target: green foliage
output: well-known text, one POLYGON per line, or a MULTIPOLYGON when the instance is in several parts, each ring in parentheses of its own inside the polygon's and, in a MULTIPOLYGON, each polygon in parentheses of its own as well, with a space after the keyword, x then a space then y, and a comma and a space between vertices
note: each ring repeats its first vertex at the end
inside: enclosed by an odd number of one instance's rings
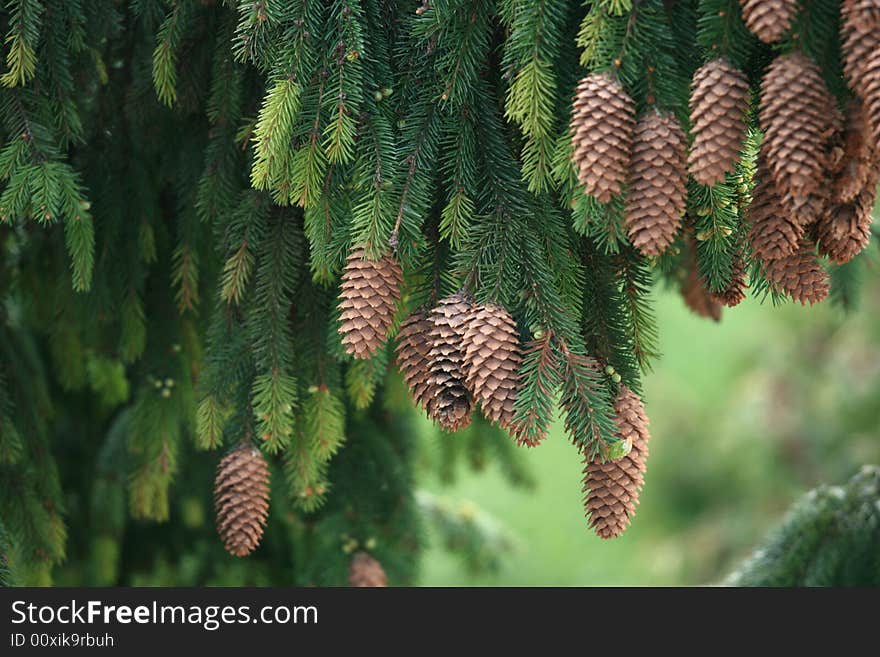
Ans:
POLYGON ((822 486, 809 492, 796 503, 781 525, 755 553, 728 578, 727 584, 734 586, 876 586, 880 580, 880 558, 877 547, 880 536, 880 468, 866 466, 842 486, 822 486))

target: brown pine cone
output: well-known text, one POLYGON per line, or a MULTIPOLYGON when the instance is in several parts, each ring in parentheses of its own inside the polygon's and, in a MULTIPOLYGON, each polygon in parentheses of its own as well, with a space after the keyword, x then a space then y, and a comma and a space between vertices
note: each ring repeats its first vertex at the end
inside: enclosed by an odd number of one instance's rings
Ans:
POLYGON ((433 325, 426 311, 418 310, 409 316, 402 324, 398 333, 396 353, 398 367, 401 372, 415 402, 423 409, 427 409, 429 401, 434 394, 430 384, 430 363, 431 333, 433 325))
POLYGON ((876 188, 880 174, 880 161, 873 147, 866 115, 860 102, 853 100, 848 108, 846 129, 844 139, 843 155, 833 182, 832 195, 836 203, 850 203, 860 196, 866 188, 876 188))
POLYGON ((258 448, 242 443, 225 455, 218 465, 215 480, 214 495, 217 529, 227 551, 233 555, 241 557, 248 555, 258 546, 265 527, 269 505, 269 470, 265 459, 258 448))
POLYGON ((725 179, 725 174, 734 170, 745 136, 746 127, 745 116, 749 103, 749 83, 744 73, 736 69, 724 59, 715 59, 705 64, 696 71, 693 78, 690 106, 692 129, 694 139, 688 161, 690 173, 697 182, 711 186, 725 179))
POLYGON ((841 7, 841 15, 845 24, 858 32, 867 33, 880 30, 880 0, 843 0, 841 7))
POLYGON ((850 88, 860 96, 864 98, 866 64, 873 53, 880 49, 880 30, 861 30, 861 24, 854 19, 855 14, 848 14, 844 12, 840 30, 841 51, 845 76, 849 81, 850 88))
POLYGON ((735 307, 745 299, 746 295, 745 291, 748 285, 746 279, 746 273, 743 261, 740 256, 736 256, 733 261, 731 268, 731 279, 726 288, 720 292, 710 292, 711 299, 718 304, 728 307, 735 307))
POLYGON ((364 249, 356 248, 349 255, 343 275, 338 307, 342 321, 339 331, 343 336, 342 341, 347 353, 359 359, 370 358, 384 343, 392 324, 396 306, 400 298, 400 289, 402 281, 402 270, 395 258, 389 254, 378 260, 369 260, 364 249))
POLYGON ((798 0, 740 0, 743 19, 748 29, 762 41, 769 44, 780 40, 790 28, 793 19, 797 12, 798 6, 798 0))
POLYGON ((634 104, 618 81, 607 74, 593 74, 582 79, 579 83, 573 103, 570 125, 573 149, 572 159, 577 169, 579 182, 585 186, 586 193, 605 203, 621 191, 630 159, 630 151, 634 121, 634 104))
POLYGON ((804 234, 804 223, 792 220, 782 203, 773 180, 760 158, 756 175, 757 183, 752 195, 753 199, 748 209, 749 222, 750 222, 748 238, 753 254, 763 260, 782 258, 797 251, 804 234))
POLYGON ((834 100, 827 89, 818 66, 806 56, 797 52, 777 57, 771 64, 762 82, 760 122, 765 132, 762 154, 783 202, 792 204, 791 212, 801 214, 805 210, 799 207, 823 186, 828 160, 829 145, 839 126, 839 113, 834 100))
POLYGON ((801 242, 799 250, 793 254, 779 259, 763 261, 764 273, 774 290, 787 294, 794 300, 799 302, 803 305, 817 303, 827 298, 830 287, 830 281, 827 273, 817 258, 813 244, 805 240, 801 242))
POLYGON ((355 554, 352 559, 349 570, 349 585, 353 587, 387 587, 387 577, 383 568, 380 562, 366 552, 360 551, 355 554))
POLYGON ((880 151, 880 42, 876 48, 869 56, 864 65, 864 87, 862 95, 868 124, 872 132, 871 146, 873 150, 880 151))
POLYGON ((465 329, 470 318, 471 303, 463 294, 459 293, 443 299, 431 312, 430 319, 433 325, 430 336, 431 344, 429 353, 430 365, 429 385, 432 392, 427 404, 428 415, 446 431, 455 431, 465 427, 470 423, 473 408, 471 395, 465 383, 464 355, 462 351, 462 343, 465 329))
POLYGON ((639 119, 636 127, 631 165, 630 187, 627 199, 624 223, 631 242, 644 255, 660 255, 671 244, 680 225, 686 202, 687 163, 686 158, 687 141, 684 133, 673 116, 653 111, 649 111, 639 119))
POLYGON ((519 371, 522 361, 522 356, 516 324, 508 311, 498 304, 488 303, 473 308, 465 330, 462 345, 467 386, 479 404, 486 418, 504 428, 509 428, 514 417, 514 405, 520 384, 519 371))
POLYGON ((843 264, 850 261, 868 245, 871 236, 870 227, 873 219, 872 212, 875 199, 873 189, 866 189, 858 199, 851 203, 841 204, 833 207, 817 225, 819 252, 837 264, 843 264))
POLYGON ((613 538, 621 535, 628 526, 638 504, 640 492, 643 486, 649 440, 648 421, 642 402, 637 395, 622 384, 614 404, 618 430, 617 434, 620 439, 631 445, 630 453, 618 459, 604 462, 593 460, 587 454, 584 475, 585 508, 591 528, 603 539, 613 538))
POLYGON ((698 316, 709 318, 716 322, 720 322, 722 315, 722 305, 715 296, 705 287, 695 265, 689 269, 681 288, 681 293, 687 307, 698 316))

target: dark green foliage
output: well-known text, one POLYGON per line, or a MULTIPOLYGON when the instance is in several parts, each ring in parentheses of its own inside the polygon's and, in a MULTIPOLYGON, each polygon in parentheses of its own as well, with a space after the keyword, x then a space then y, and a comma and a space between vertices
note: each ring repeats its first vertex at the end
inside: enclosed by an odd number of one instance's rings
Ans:
POLYGON ((796 503, 780 527, 769 538, 766 544, 728 578, 727 584, 737 586, 880 586, 880 469, 874 466, 864 466, 861 471, 841 486, 822 486, 808 493, 796 503))

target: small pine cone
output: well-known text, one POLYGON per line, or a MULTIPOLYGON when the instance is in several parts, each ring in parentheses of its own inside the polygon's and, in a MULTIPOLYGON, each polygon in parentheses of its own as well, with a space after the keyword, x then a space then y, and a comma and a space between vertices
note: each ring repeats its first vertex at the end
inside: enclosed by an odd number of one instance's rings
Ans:
POLYGON ((627 201, 624 221, 631 243, 645 255, 660 255, 673 240, 681 222, 686 199, 687 165, 686 157, 687 141, 682 129, 671 115, 650 111, 640 118, 636 127, 631 165, 631 181, 627 201))
POLYGON ((594 74, 584 78, 579 82, 573 103, 570 127, 573 149, 572 159, 577 169, 579 182, 585 186, 586 193, 606 203, 622 189, 630 159, 630 151, 634 121, 634 104, 618 81, 607 74, 594 74))
POLYGON ((722 314, 722 305, 710 291, 705 286, 696 268, 691 266, 681 288, 681 293, 687 307, 698 316, 709 318, 716 322, 720 321, 722 314))
POLYGON ((880 42, 864 63, 864 89, 862 95, 864 101, 868 124, 872 132, 871 147, 876 151, 880 151, 880 42))
POLYGON ((431 345, 429 353, 430 365, 430 373, 429 384, 432 394, 427 404, 428 415, 446 431, 455 431, 465 427, 471 422, 472 406, 472 399, 465 380, 464 356, 461 347, 465 329, 470 318, 471 302, 461 293, 442 299, 431 312, 430 318, 433 325, 430 336, 431 345))
POLYGON ((402 324, 397 336, 398 344, 396 350, 397 364, 414 400, 421 408, 426 409, 433 394, 430 382, 430 364, 431 332, 433 325, 425 311, 419 310, 410 315, 402 324))
POLYGON ((804 235, 804 225, 800 222, 792 220, 782 203, 773 180, 760 160, 757 172, 757 183, 753 193, 753 199, 748 210, 750 225, 748 238, 753 254, 763 260, 778 259, 796 252, 804 235))
POLYGON ((873 53, 880 49, 880 30, 863 31, 860 24, 854 21, 853 15, 844 13, 840 31, 841 31, 840 39, 844 73, 849 82, 850 88, 860 96, 864 97, 866 64, 873 53))
POLYGON ((749 83, 744 73, 734 68, 725 59, 716 59, 700 67, 694 74, 690 104, 692 131, 694 139, 688 161, 690 173, 698 183, 711 186, 723 180, 726 173, 733 171, 745 137, 745 116, 749 103, 749 83))
POLYGON ((726 307, 735 307, 745 299, 746 295, 745 290, 747 286, 745 266, 740 256, 736 256, 731 267, 731 279, 726 288, 720 292, 710 292, 710 295, 715 302, 726 307))
POLYGON ((638 504, 640 492, 643 486, 649 440, 648 421, 642 402, 634 392, 622 385, 615 401, 615 411, 619 438, 632 446, 630 452, 621 458, 611 461, 591 460, 588 455, 584 474, 584 492, 586 496, 585 504, 590 526, 603 539, 619 537, 628 526, 638 504))
POLYGON ((834 99, 827 90, 819 68, 812 60, 799 52, 777 57, 770 65, 762 83, 760 115, 760 123, 766 134, 762 149, 766 164, 783 200, 802 201, 818 190, 825 180, 824 172, 828 163, 828 145, 838 127, 839 115, 834 99))
POLYGON ((844 139, 843 154, 833 183, 832 196, 836 203, 850 203, 860 196, 865 188, 876 188, 880 174, 880 168, 870 135, 870 131, 862 103, 854 100, 848 108, 846 129, 844 139))
POLYGON ((267 463, 260 450, 243 442, 225 455, 218 465, 215 480, 214 495, 217 529, 227 551, 233 555, 241 557, 248 555, 258 546, 264 530, 269 506, 269 471, 267 463))
POLYGON ((395 258, 389 254, 378 260, 367 259, 365 249, 357 248, 350 253, 343 275, 338 307, 342 321, 339 331, 343 336, 342 341, 347 353, 359 359, 369 358, 382 346, 391 327, 397 303, 400 298, 400 289, 402 281, 402 270, 395 258))
POLYGON ((789 31, 793 19, 797 12, 798 6, 798 0, 740 0, 743 19, 748 29, 762 41, 769 44, 780 40, 785 33, 789 31))
POLYGON ((844 23, 856 31, 864 33, 869 33, 876 30, 880 30, 880 0, 844 0, 841 7, 841 13, 844 23))
POLYGON ((833 208, 817 225, 817 234, 820 253, 828 257, 837 264, 843 264, 850 261, 867 246, 871 236, 870 230, 874 197, 873 190, 865 190, 861 198, 852 203, 842 204, 833 208))
POLYGON ((822 266, 816 255, 813 244, 805 240, 801 242, 800 249, 795 253, 780 259, 763 261, 764 273, 774 290, 788 294, 794 300, 799 302, 803 305, 820 302, 828 296, 830 285, 828 274, 822 266))
POLYGON ((510 426, 514 416, 514 405, 520 384, 519 373, 522 357, 516 324, 508 311, 498 304, 489 303, 474 308, 465 330, 462 345, 467 386, 479 403, 485 417, 505 429, 510 426))
POLYGON ((352 559, 349 570, 349 585, 353 587, 387 587, 387 576, 380 562, 366 552, 361 551, 356 553, 352 559))

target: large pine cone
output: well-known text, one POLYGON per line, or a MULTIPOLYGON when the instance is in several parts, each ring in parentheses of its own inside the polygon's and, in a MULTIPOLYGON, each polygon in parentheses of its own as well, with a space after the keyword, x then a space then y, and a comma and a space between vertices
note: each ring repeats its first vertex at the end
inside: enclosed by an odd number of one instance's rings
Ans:
POLYGON ((433 325, 426 311, 420 310, 410 315, 402 324, 397 337, 398 343, 396 351, 398 368, 401 372, 413 398, 417 405, 424 409, 428 409, 428 404, 433 395, 433 391, 430 382, 431 375, 430 366, 431 334, 433 325))
POLYGON ((673 240, 681 222, 686 199, 687 165, 686 159, 687 141, 681 128, 673 116, 650 111, 639 119, 636 127, 631 165, 631 181, 625 212, 625 224, 631 243, 645 255, 660 255, 673 240))
POLYGON ((835 264, 843 264, 851 260, 866 247, 870 240, 874 195, 872 190, 865 190, 860 198, 853 202, 834 206, 817 225, 817 234, 820 254, 828 256, 835 264))
POLYGON ((845 2, 844 7, 840 38, 844 72, 850 84, 851 89, 864 98, 865 92, 865 83, 866 65, 870 59, 872 54, 880 50, 880 29, 868 30, 862 30, 863 23, 858 22, 857 13, 845 11, 847 4, 853 4, 845 2))
POLYGON ((570 126, 573 149, 573 161, 577 169, 579 182, 584 185, 587 193, 603 202, 607 202, 622 189, 630 158, 630 150, 634 120, 634 104, 618 81, 607 74, 594 74, 582 79, 579 83, 573 103, 570 126))
POLYGON ((615 460, 604 462, 587 458, 584 481, 585 505, 590 525, 602 539, 618 537, 626 529, 639 501, 640 492, 643 486, 649 440, 648 421, 642 402, 634 392, 622 385, 615 401, 615 410, 619 438, 631 444, 631 450, 627 455, 615 460))
POLYGON ((243 557, 252 552, 259 544, 265 527, 269 504, 269 470, 265 459, 259 449, 243 443, 226 454, 220 462, 216 471, 214 495, 217 529, 227 551, 236 556, 243 557))
POLYGON ((790 28, 793 19, 797 12, 798 6, 798 0, 740 0, 744 22, 749 30, 765 43, 773 43, 781 39, 790 28))
POLYGON ((353 587, 387 587, 387 576, 380 562, 367 553, 362 551, 356 553, 352 559, 349 570, 349 585, 353 587))
POLYGON ((455 431, 465 427, 471 422, 472 408, 472 398, 465 381, 464 356, 461 348, 465 330, 470 317, 471 303, 463 294, 455 294, 440 301, 437 307, 432 310, 430 317, 432 323, 430 352, 430 375, 429 384, 432 394, 427 403, 428 415, 446 431, 455 431))
POLYGON ((514 417, 514 405, 520 384, 519 373, 522 357, 516 324, 508 311, 498 304, 489 303, 474 308, 464 333, 463 346, 466 383, 480 405, 485 417, 505 429, 509 427, 514 417))
POLYGON ((794 300, 799 302, 803 305, 817 303, 827 298, 830 286, 828 274, 822 266, 816 255, 814 245, 807 241, 803 241, 798 251, 793 254, 780 259, 764 261, 763 265, 764 273, 774 290, 788 294, 794 300))
POLYGON ((801 52, 778 56, 770 65, 762 83, 760 121, 766 135, 761 148, 768 168, 784 204, 790 204, 792 212, 811 214, 808 208, 800 207, 825 184, 825 171, 828 165, 829 144, 838 127, 839 113, 833 98, 827 90, 819 67, 801 52))
POLYGON ((396 306, 400 298, 400 288, 402 281, 402 269, 393 256, 389 254, 378 260, 367 259, 365 250, 357 247, 349 255, 342 279, 339 307, 342 322, 339 329, 346 352, 359 359, 370 358, 384 343, 392 324, 396 306))
POLYGON ((745 136, 745 116, 749 103, 749 83, 744 73, 734 68, 725 59, 716 59, 705 64, 696 71, 693 78, 690 106, 692 129, 694 139, 688 161, 690 173, 697 182, 710 186, 725 179, 725 174, 734 170, 745 136))
POLYGON ((775 183, 760 158, 756 175, 757 183, 753 192, 753 198, 748 210, 750 223, 748 238, 753 254, 761 260, 778 259, 792 254, 797 251, 804 236, 804 224, 791 218, 787 208, 783 207, 775 183))

